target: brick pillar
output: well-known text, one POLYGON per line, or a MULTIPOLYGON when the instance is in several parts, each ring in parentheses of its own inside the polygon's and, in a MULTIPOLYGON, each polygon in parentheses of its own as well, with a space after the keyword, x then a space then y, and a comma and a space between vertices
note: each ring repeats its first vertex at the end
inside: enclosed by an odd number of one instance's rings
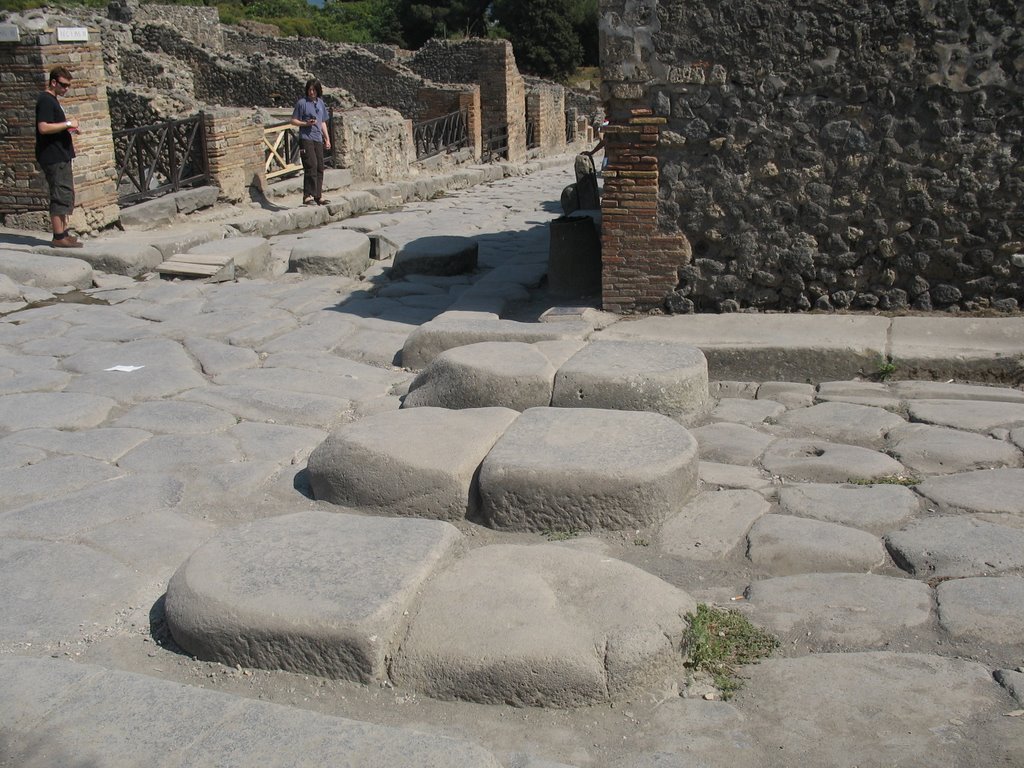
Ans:
POLYGON ((110 117, 106 93, 106 81, 98 32, 89 29, 87 42, 58 43, 55 30, 26 33, 23 29, 19 42, 0 42, 0 69, 4 74, 0 81, 0 217, 7 226, 49 230, 48 197, 44 176, 35 161, 35 102, 40 92, 46 88, 50 69, 62 65, 71 70, 73 86, 61 101, 67 115, 79 119, 82 132, 74 138, 77 156, 73 164, 76 190, 76 208, 71 218, 71 225, 80 231, 91 232, 117 222, 119 215, 115 179, 116 169, 110 117))
POLYGON ((659 179, 658 148, 661 127, 666 123, 665 118, 655 117, 650 109, 630 109, 630 116, 622 121, 613 120, 604 130, 608 164, 605 170, 602 203, 602 304, 606 311, 626 313, 662 308, 666 296, 678 285, 678 268, 689 263, 691 256, 689 243, 681 233, 666 233, 658 231, 658 201, 659 179))
POLYGON ((459 109, 467 110, 467 130, 475 163, 480 161, 482 149, 482 123, 480 90, 479 86, 474 85, 471 90, 459 93, 459 109))
POLYGON ((212 183, 219 187, 221 198, 231 201, 249 199, 251 187, 262 191, 266 188, 265 155, 263 148, 263 127, 255 113, 227 108, 204 111, 208 158, 212 183))

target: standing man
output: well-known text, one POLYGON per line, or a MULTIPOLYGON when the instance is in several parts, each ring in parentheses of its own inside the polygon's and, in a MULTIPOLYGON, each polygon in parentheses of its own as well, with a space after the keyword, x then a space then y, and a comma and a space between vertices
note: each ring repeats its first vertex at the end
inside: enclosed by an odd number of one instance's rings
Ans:
POLYGON ((309 79, 305 85, 305 95, 296 102, 290 124, 300 127, 300 150, 304 174, 303 193, 303 204, 308 205, 325 205, 329 202, 322 198, 322 191, 325 165, 324 160, 324 149, 330 150, 331 146, 327 123, 328 117, 327 109, 322 97, 322 85, 318 79, 309 79))
POLYGON ((77 119, 68 119, 58 99, 66 94, 71 85, 71 74, 66 67, 57 67, 50 72, 48 87, 39 96, 36 103, 36 159, 42 169, 48 185, 50 202, 49 209, 53 235, 52 246, 66 248, 82 247, 82 243, 68 232, 68 220, 74 208, 75 197, 72 161, 76 155, 71 134, 80 132, 77 119))

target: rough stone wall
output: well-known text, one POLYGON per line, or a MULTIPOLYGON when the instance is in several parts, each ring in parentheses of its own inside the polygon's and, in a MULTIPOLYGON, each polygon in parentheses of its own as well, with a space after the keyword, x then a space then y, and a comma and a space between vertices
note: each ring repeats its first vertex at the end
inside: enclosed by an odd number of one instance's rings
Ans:
POLYGON ((556 154, 565 150, 566 138, 565 89, 561 86, 549 83, 531 83, 528 88, 526 103, 527 118, 536 120, 538 147, 542 155, 556 154))
POLYGON ((413 142, 411 123, 396 111, 384 109, 354 108, 335 113, 334 130, 336 156, 344 168, 350 169, 354 177, 365 180, 380 182, 410 177, 410 166, 415 160, 415 148, 413 142))
POLYGON ((263 190, 266 186, 263 145, 264 134, 262 121, 256 112, 246 112, 236 109, 214 108, 204 112, 204 117, 208 156, 212 183, 220 188, 220 198, 232 201, 249 200, 252 188, 263 190))
MULTIPOLYGON (((653 152, 658 194, 657 220, 650 237, 675 236, 692 244, 692 263, 682 256, 676 276, 655 279, 669 308, 679 310, 879 308, 883 310, 1013 308, 1024 298, 1024 241, 1022 138, 1024 131, 1024 6, 1012 0, 898 0, 888 2, 821 0, 815 4, 754 0, 601 0, 602 73, 614 123, 627 121, 641 107, 664 119, 653 152)), ((645 250, 607 249, 604 258, 622 260, 622 276, 632 269, 639 285, 652 276, 645 250)))
POLYGON ((526 158, 525 83, 516 65, 511 44, 504 40, 473 39, 455 41, 431 39, 406 62, 410 69, 431 81, 450 83, 479 83, 482 109, 482 128, 484 133, 507 126, 509 146, 509 160, 520 161, 526 158))
POLYGON ((148 21, 167 24, 175 28, 183 35, 205 49, 215 52, 221 52, 225 49, 218 9, 214 7, 180 5, 134 4, 130 19, 137 23, 144 23, 148 21))
POLYGON ((73 165, 76 191, 76 208, 70 221, 77 229, 87 232, 102 228, 117 220, 119 213, 116 199, 114 154, 101 46, 96 40, 95 30, 90 31, 90 41, 81 43, 58 43, 52 30, 28 34, 23 30, 18 43, 0 43, 0 155, 0 215, 7 226, 49 229, 48 198, 44 179, 34 157, 35 137, 35 100, 46 85, 49 71, 59 65, 67 66, 73 73, 73 87, 62 100, 65 111, 80 121, 81 133, 74 138, 77 155, 73 165))

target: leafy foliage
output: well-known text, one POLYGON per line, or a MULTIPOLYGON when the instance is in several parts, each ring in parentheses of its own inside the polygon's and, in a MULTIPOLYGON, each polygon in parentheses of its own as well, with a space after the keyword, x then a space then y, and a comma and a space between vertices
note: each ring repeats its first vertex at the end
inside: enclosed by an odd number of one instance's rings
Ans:
POLYGON ((689 659, 687 666, 710 674, 716 687, 723 693, 723 698, 727 699, 743 685, 737 676, 738 667, 755 662, 770 655, 779 644, 776 638, 750 623, 744 615, 735 609, 721 609, 698 603, 696 613, 686 615, 690 622, 688 641, 689 659))
POLYGON ((521 69, 531 74, 551 78, 564 78, 575 70, 583 61, 583 49, 570 17, 574 0, 534 0, 527 2, 520 0, 496 0, 492 7, 494 17, 503 33, 512 43, 517 63, 521 69))
POLYGON ((490 4, 489 0, 397 0, 396 14, 408 45, 415 49, 433 37, 445 38, 456 37, 485 36, 488 30, 486 14, 490 4))

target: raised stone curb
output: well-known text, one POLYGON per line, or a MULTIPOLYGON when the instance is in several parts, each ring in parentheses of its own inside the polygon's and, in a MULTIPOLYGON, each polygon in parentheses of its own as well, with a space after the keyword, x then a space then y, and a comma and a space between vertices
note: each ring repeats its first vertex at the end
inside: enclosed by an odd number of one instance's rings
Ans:
POLYGON ((85 260, 63 256, 44 256, 37 254, 8 250, 0 250, 0 272, 18 284, 48 289, 67 287, 82 289, 93 287, 93 269, 91 264, 85 260))
POLYGON ((494 445, 480 468, 481 511, 489 524, 498 529, 528 531, 619 530, 644 527, 663 520, 680 509, 697 487, 697 443, 687 431, 668 417, 646 412, 588 409, 533 408, 525 411, 494 445))
POLYGON ((446 557, 460 536, 454 527, 435 521, 403 521, 318 511, 311 511, 264 520, 223 532, 195 552, 172 577, 166 595, 167 624, 177 643, 199 658, 266 669, 280 669, 365 682, 387 679, 386 658, 404 632, 405 615, 422 583, 446 557))
POLYGON ((708 409, 708 380, 707 363, 701 351, 689 345, 661 342, 631 341, 597 341, 584 347, 561 366, 555 377, 552 405, 559 408, 582 408, 648 411, 662 414, 690 425, 708 409))
POLYGON ((488 452, 519 414, 507 408, 490 408, 455 410, 422 407, 372 415, 335 430, 309 456, 308 473, 314 495, 318 499, 359 508, 379 514, 451 520, 458 520, 477 512, 477 471, 488 452))
POLYGON ((234 262, 237 274, 241 276, 253 278, 270 276, 271 251, 269 243, 261 237, 237 237, 203 243, 187 251, 188 254, 206 256, 230 257, 234 262))
POLYGON ((522 546, 499 545, 477 548, 426 585, 408 636, 391 664, 395 685, 413 688, 434 697, 526 706, 574 707, 620 700, 658 675, 679 670, 684 657, 680 644, 687 625, 684 616, 697 608, 690 595, 649 574, 617 560, 553 545, 522 546))

